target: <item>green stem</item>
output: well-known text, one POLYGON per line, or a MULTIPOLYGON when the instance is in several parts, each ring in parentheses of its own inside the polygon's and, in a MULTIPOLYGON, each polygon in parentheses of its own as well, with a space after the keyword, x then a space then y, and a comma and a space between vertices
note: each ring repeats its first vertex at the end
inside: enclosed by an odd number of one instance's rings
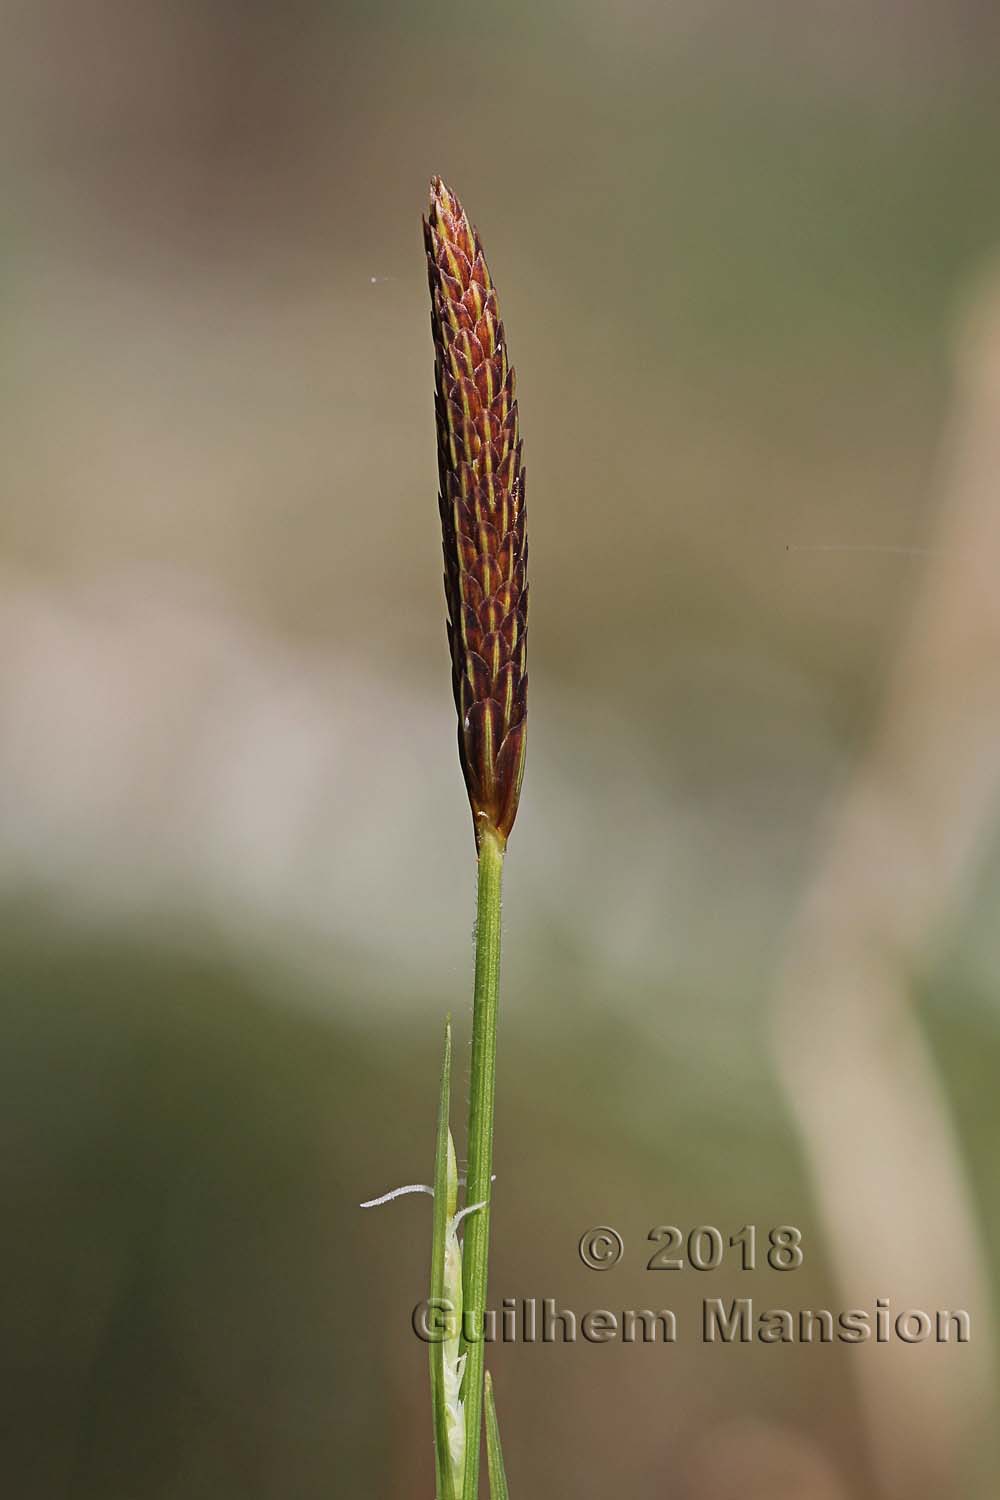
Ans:
POLYGON ((479 848, 476 946, 466 1203, 486 1205, 467 1218, 463 1249, 463 1293, 466 1361, 463 1386, 466 1437, 463 1500, 477 1500, 482 1412, 484 1364, 483 1322, 487 1293, 498 1003, 499 999, 503 842, 493 829, 486 828, 481 835, 479 848))

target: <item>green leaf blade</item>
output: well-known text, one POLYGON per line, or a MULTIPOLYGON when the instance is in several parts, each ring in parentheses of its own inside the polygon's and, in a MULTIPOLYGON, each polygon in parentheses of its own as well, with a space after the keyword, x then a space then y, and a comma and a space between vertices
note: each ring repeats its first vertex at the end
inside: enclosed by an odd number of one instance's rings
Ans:
POLYGON ((484 1391, 487 1459, 490 1495, 491 1500, 508 1500, 509 1495, 501 1447, 499 1427, 493 1391, 492 1375, 487 1371, 485 1375, 484 1391))
MULTIPOLYGON (((449 1209, 448 1196, 449 1130, 452 1047, 450 1016, 445 1024, 445 1040, 436 1137, 430 1295, 432 1314, 443 1305, 445 1287, 445 1256, 449 1209)), ((430 1368, 434 1431, 436 1491, 439 1500, 456 1500, 448 1436, 444 1368, 444 1339, 436 1326, 430 1348, 430 1368)))

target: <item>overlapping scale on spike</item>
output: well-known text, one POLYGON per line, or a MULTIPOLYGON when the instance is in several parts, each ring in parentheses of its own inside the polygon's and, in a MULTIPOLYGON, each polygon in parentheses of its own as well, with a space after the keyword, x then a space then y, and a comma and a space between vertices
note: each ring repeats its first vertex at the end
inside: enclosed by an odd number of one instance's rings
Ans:
POLYGON ((432 181, 430 211, 424 226, 431 296, 435 362, 439 490, 454 695, 459 719, 459 749, 478 839, 484 825, 492 825, 505 841, 516 814, 524 762, 527 683, 526 657, 528 600, 524 470, 522 466, 514 372, 509 363, 496 295, 478 236, 454 194, 437 177, 432 181))

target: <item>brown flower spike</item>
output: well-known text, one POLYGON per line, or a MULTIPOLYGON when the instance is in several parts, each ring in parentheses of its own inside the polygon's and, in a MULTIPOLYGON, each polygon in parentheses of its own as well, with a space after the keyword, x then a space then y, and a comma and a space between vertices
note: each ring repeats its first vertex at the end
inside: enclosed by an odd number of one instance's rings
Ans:
POLYGON ((527 606, 525 507, 514 371, 509 364, 497 299, 478 236, 454 194, 437 178, 432 179, 429 218, 424 221, 435 353, 437 441, 448 625, 460 756, 479 843, 485 827, 493 827, 504 845, 516 815, 525 755, 527 606))

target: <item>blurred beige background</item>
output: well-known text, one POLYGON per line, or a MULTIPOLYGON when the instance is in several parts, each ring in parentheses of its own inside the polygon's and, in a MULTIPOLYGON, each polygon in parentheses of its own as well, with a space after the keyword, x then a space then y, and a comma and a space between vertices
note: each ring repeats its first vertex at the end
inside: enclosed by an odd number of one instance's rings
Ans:
POLYGON ((427 1277, 430 1213, 422 1198, 361 1215, 358 1200, 430 1174, 441 1019, 452 1010, 465 1048, 471 987, 472 839, 454 743, 437 528, 430 344, 419 220, 432 171, 457 189, 485 239, 520 380, 532 561, 531 725, 524 797, 507 864, 493 1288, 496 1297, 552 1296, 570 1308, 672 1306, 691 1331, 702 1297, 751 1295, 761 1307, 968 1307, 970 1346, 744 1347, 503 1346, 491 1356, 514 1496, 980 1500, 996 1495, 994 1306, 1000 1262, 997 781, 1000 777, 1000 97, 1000 14, 983 0, 457 5, 11 0, 3 6, 0 475, 0 848, 4 1253, 2 1324, 5 1489, 42 1500, 284 1500, 432 1494, 425 1350, 408 1329, 427 1277), (652 1226, 801 1226, 806 1262, 794 1275, 644 1271, 652 1226), (599 1276, 576 1257, 581 1232, 606 1222, 625 1237, 623 1264, 599 1276))

